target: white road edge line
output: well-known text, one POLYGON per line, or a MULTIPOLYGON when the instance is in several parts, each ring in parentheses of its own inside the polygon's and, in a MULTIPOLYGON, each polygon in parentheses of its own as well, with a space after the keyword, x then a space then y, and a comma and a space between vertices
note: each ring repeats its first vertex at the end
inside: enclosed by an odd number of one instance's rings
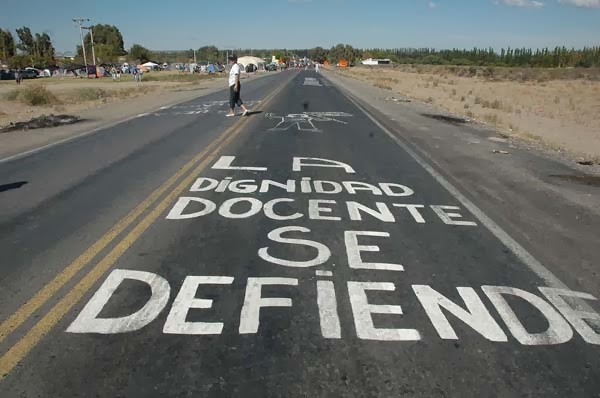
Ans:
POLYGON ((550 287, 570 290, 566 284, 564 283, 547 268, 536 259, 522 246, 506 232, 494 221, 490 218, 477 206, 456 188, 410 147, 391 132, 377 120, 345 91, 337 88, 374 123, 405 151, 422 167, 441 185, 478 219, 481 224, 483 225, 513 253, 518 258, 538 276, 550 287))

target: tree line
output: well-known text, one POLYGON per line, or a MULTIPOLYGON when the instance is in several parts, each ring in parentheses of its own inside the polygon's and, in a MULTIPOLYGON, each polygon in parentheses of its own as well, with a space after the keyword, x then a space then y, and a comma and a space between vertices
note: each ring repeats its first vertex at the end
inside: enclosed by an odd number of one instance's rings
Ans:
POLYGON ((29 27, 16 28, 17 41, 16 42, 10 30, 0 29, 0 55, 3 61, 8 63, 13 67, 21 68, 32 65, 41 64, 46 65, 54 62, 55 52, 51 39, 47 33, 32 33, 29 27))
POLYGON ((328 49, 321 47, 317 47, 309 49, 250 49, 241 50, 241 53, 247 54, 251 51, 261 58, 270 57, 273 53, 277 58, 286 61, 305 57, 321 62, 336 64, 343 58, 351 64, 359 64, 361 60, 370 58, 389 59, 394 63, 407 64, 423 64, 448 65, 527 67, 559 68, 564 67, 600 67, 600 46, 586 47, 579 49, 561 47, 537 49, 525 48, 512 48, 496 50, 492 48, 484 48, 439 50, 427 48, 419 49, 408 48, 390 49, 375 48, 369 49, 359 49, 346 44, 339 44, 328 49))
MULTIPOLYGON (((97 63, 115 63, 123 56, 142 62, 150 61, 171 63, 176 62, 189 62, 195 58, 199 62, 227 62, 226 55, 234 51, 239 54, 253 55, 268 60, 273 56, 285 62, 306 57, 313 60, 335 64, 344 58, 352 65, 368 58, 386 58, 396 63, 411 64, 541 67, 553 68, 570 67, 600 67, 600 46, 586 47, 579 49, 560 47, 539 49, 523 48, 512 48, 496 50, 492 48, 484 48, 441 50, 426 48, 408 48, 386 49, 379 48, 359 49, 347 44, 340 43, 330 48, 316 47, 308 49, 248 49, 226 50, 210 45, 194 49, 175 51, 153 51, 139 44, 134 44, 126 52, 122 34, 115 25, 99 24, 91 26, 97 63)), ((10 30, 0 28, 0 59, 14 68, 29 66, 41 67, 56 64, 55 51, 51 39, 47 33, 33 33, 29 27, 16 28, 16 38, 10 30)), ((91 36, 89 29, 83 39, 89 64, 92 62, 92 49, 91 36)), ((83 47, 78 45, 76 51, 77 55, 75 62, 83 63, 83 47)))
POLYGON ((578 49, 561 47, 538 49, 524 48, 506 49, 502 48, 499 52, 492 48, 464 50, 454 49, 450 50, 420 49, 371 49, 363 50, 362 58, 388 58, 394 62, 408 64, 468 65, 481 66, 537 67, 555 68, 568 67, 600 67, 600 46, 578 49))

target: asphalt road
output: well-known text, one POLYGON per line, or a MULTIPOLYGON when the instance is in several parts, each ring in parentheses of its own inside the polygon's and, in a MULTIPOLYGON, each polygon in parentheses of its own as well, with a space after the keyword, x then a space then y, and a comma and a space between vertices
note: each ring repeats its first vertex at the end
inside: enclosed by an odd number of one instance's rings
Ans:
POLYGON ((416 153, 398 133, 389 129, 322 76, 310 71, 288 71, 244 84, 242 94, 255 112, 249 117, 226 118, 225 91, 146 115, 83 138, 0 165, 0 277, 1 397, 600 397, 600 331, 590 318, 599 318, 593 292, 574 292, 528 252, 450 180, 416 153))

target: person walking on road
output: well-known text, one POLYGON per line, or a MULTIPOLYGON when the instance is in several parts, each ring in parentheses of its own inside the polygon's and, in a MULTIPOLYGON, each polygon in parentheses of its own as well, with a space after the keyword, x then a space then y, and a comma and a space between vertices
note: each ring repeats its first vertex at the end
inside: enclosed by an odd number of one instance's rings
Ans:
POLYGON ((242 116, 248 116, 249 111, 244 105, 240 94, 241 90, 240 75, 240 67, 237 61, 237 55, 231 55, 229 58, 229 62, 231 66, 229 78, 229 86, 230 96, 229 100, 230 108, 230 112, 226 116, 228 117, 235 116, 235 106, 237 105, 243 109, 242 116))
POLYGON ((319 66, 320 66, 318 62, 316 63, 315 64, 315 72, 318 73, 319 73, 319 66))

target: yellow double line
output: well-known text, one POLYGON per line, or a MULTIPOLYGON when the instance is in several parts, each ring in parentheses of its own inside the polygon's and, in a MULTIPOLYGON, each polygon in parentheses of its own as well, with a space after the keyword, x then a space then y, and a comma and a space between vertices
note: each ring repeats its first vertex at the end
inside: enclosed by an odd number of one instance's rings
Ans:
MULTIPOLYGON (((4 378, 39 342, 110 268, 119 258, 167 208, 186 188, 190 186, 200 173, 217 155, 221 150, 238 136, 249 119, 242 119, 237 121, 178 171, 128 214, 114 225, 110 230, 72 262, 0 325, 0 343, 19 327, 71 280, 96 256, 158 200, 163 194, 171 189, 181 177, 187 176, 165 197, 101 260, 44 316, 0 358, 0 381, 4 378)), ((288 78, 263 100, 262 107, 268 104, 292 79, 288 78)))

